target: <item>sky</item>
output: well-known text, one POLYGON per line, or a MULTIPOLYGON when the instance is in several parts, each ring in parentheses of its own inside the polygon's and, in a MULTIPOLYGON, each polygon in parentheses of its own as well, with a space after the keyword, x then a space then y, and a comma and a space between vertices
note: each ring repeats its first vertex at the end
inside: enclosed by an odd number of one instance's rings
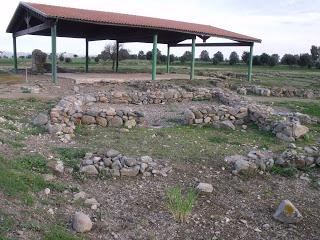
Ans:
MULTIPOLYGON (((320 45, 320 0, 307 1, 303 0, 248 0, 244 1, 234 0, 163 0, 159 1, 141 0, 33 0, 32 2, 70 7, 116 12, 162 18, 211 25, 262 39, 262 44, 255 44, 254 54, 260 54, 265 52, 269 54, 277 53, 281 55, 288 53, 298 54, 310 52, 311 45, 320 45)), ((19 3, 19 0, 10 0, 5 3, 5 10, 2 9, 0 16, 0 51, 12 51, 12 35, 6 33, 6 29, 15 10, 19 3)), ((18 52, 24 52, 29 53, 36 48, 46 52, 51 52, 50 37, 32 36, 17 37, 17 44, 18 52)), ((57 51, 85 55, 85 40, 79 39, 57 38, 57 51)), ((211 56, 218 51, 222 51, 226 57, 233 51, 237 51, 239 55, 248 50, 244 47, 224 48, 199 48, 195 49, 197 57, 203 49, 208 50, 211 56)), ((147 51, 152 49, 152 44, 134 43, 124 45, 133 54, 140 50, 147 51)), ((107 41, 102 41, 90 42, 90 55, 94 56, 101 52, 107 41)), ((189 48, 175 48, 170 52, 179 56, 189 48)), ((206 42, 222 42, 226 40, 211 38, 206 42)), ((166 54, 166 45, 159 45, 159 49, 166 54)))

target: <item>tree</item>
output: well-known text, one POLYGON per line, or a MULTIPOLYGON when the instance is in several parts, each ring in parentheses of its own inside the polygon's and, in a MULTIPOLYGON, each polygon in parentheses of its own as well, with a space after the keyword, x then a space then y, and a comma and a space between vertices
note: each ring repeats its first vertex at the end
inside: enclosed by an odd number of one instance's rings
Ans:
POLYGON ((175 55, 173 54, 171 54, 169 60, 170 58, 170 63, 173 63, 175 60, 175 55))
POLYGON ((94 58, 94 60, 97 64, 100 60, 100 59, 98 56, 94 58))
POLYGON ((79 55, 75 54, 74 53, 73 58, 78 58, 78 56, 79 55))
POLYGON ((269 64, 271 67, 275 66, 279 64, 280 56, 277 54, 272 54, 270 58, 270 60, 269 64))
POLYGON ((146 56, 143 51, 139 51, 138 55, 138 59, 141 60, 145 60, 146 58, 146 56))
POLYGON ((152 60, 152 51, 148 51, 146 54, 146 59, 148 60, 152 60))
POLYGON ((257 56, 253 56, 253 65, 257 66, 261 65, 261 63, 260 56, 256 55, 257 56))
POLYGON ((65 63, 71 63, 72 61, 73 60, 69 57, 67 57, 63 60, 65 60, 65 63))
POLYGON ((268 54, 264 53, 262 55, 261 53, 260 60, 262 65, 269 65, 270 63, 270 56, 268 54))
POLYGON ((237 53, 236 52, 232 52, 230 55, 229 59, 229 63, 230 65, 234 65, 238 63, 239 63, 239 57, 237 53))
POLYGON ((312 46, 310 51, 311 51, 312 60, 313 62, 317 61, 320 57, 320 47, 314 46, 314 45, 312 46))
POLYGON ((191 61, 192 57, 192 53, 190 51, 186 51, 180 58, 181 63, 184 63, 188 61, 191 61))
POLYGON ((249 61, 250 53, 246 51, 244 51, 241 57, 242 61, 247 64, 249 63, 249 61))
MULTIPOLYGON (((60 62, 63 62, 64 60, 64 53, 61 53, 58 58, 60 62)), ((50 56, 51 58, 51 55, 50 56)))
MULTIPOLYGON (((112 70, 114 70, 115 66, 116 59, 117 45, 115 41, 111 43, 106 45, 104 49, 98 56, 98 57, 104 61, 111 59, 112 61, 112 70)), ((129 51, 123 47, 123 44, 119 44, 118 55, 119 62, 120 61, 126 59, 128 59, 130 54, 129 55, 129 51)))
POLYGON ((282 57, 281 62, 281 64, 292 66, 292 65, 296 65, 297 63, 297 57, 291 54, 286 54, 282 57))
POLYGON ((214 54, 213 58, 213 62, 219 63, 224 61, 224 57, 222 53, 223 52, 218 51, 218 52, 214 54))
POLYGON ((210 61, 210 57, 208 51, 204 50, 203 50, 200 55, 200 60, 205 62, 209 62, 210 61))
POLYGON ((298 64, 299 66, 311 68, 313 60, 312 57, 313 56, 307 53, 303 54, 300 54, 299 61, 298 59, 298 64))

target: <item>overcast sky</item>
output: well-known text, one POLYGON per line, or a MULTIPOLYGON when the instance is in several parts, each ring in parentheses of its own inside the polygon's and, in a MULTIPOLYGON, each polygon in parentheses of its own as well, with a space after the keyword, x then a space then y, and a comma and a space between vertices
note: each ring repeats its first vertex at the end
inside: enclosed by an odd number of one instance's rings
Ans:
MULTIPOLYGON (((270 54, 275 53, 282 55, 285 53, 293 53, 297 54, 302 53, 309 52, 311 45, 320 45, 320 0, 314 0, 310 1, 302 0, 248 0, 244 1, 234 0, 163 0, 159 1, 141 0, 39 0, 33 2, 71 7, 108 11, 164 18, 211 25, 262 39, 262 44, 256 44, 255 49, 255 54, 260 54, 266 52, 270 54)), ((11 34, 5 33, 8 24, 19 2, 18 0, 5 1, 5 8, 2 9, 0 16, 0 51, 12 51, 12 41, 11 34)), ((46 37, 32 36, 24 36, 18 38, 17 42, 18 52, 30 52, 36 48, 50 53, 50 38, 46 37)), ((58 52, 69 52, 83 55, 85 50, 85 44, 84 40, 58 38, 57 45, 58 52)), ((124 45, 131 50, 131 53, 137 53, 140 49, 146 51, 152 48, 151 44, 132 43, 124 45)), ((90 43, 90 55, 98 54, 106 43, 104 40, 98 42, 90 43)), ((210 55, 219 50, 223 51, 226 56, 234 49, 240 54, 247 48, 209 48, 210 55)), ((172 49, 173 53, 179 55, 183 52, 190 49, 187 48, 179 49, 172 49)), ((159 48, 164 54, 166 51, 166 46, 159 44, 159 48)), ((196 53, 198 56, 202 48, 198 48, 196 53)), ((222 40, 212 39, 207 42, 220 41, 222 40)))

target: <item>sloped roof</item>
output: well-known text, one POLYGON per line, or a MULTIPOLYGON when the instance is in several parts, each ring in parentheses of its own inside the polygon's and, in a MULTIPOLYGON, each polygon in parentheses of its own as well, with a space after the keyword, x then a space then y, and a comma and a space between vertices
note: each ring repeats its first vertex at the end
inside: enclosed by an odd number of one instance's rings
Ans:
MULTIPOLYGON (((199 24, 156 18, 133 15, 123 14, 119 13, 98 11, 56 6, 34 3, 22 2, 19 4, 23 6, 47 19, 56 19, 77 22, 98 24, 101 25, 131 27, 144 29, 148 29, 175 32, 186 34, 194 35, 206 38, 211 37, 218 37, 232 40, 252 43, 255 42, 261 42, 261 40, 259 39, 208 25, 199 24)), ((8 32, 12 32, 12 20, 7 30, 8 32)))

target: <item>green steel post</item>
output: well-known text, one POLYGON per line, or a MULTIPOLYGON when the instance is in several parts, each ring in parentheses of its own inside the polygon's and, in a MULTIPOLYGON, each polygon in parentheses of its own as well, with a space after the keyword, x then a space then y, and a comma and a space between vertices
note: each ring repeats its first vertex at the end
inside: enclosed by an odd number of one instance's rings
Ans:
POLYGON ((152 61, 152 80, 156 80, 156 75, 157 59, 157 43, 158 35, 156 34, 154 34, 153 39, 153 44, 152 61))
POLYGON ((56 48, 56 38, 57 32, 56 23, 51 26, 51 44, 52 50, 51 55, 52 73, 52 79, 53 83, 56 83, 57 81, 57 65, 56 48))
POLYGON ((86 50, 85 65, 85 72, 88 73, 89 69, 89 42, 87 38, 86 40, 86 50))
POLYGON ((248 81, 252 81, 252 73, 253 57, 253 43, 250 47, 249 63, 248 70, 248 81))
POLYGON ((16 39, 15 35, 14 37, 13 35, 13 54, 14 68, 14 72, 17 73, 18 71, 17 55, 16 39))
POLYGON ((115 72, 118 72, 119 62, 119 43, 120 42, 116 41, 116 63, 115 72))
POLYGON ((170 72, 170 68, 169 70, 170 66, 170 46, 168 43, 167 48, 167 72, 169 75, 170 72))
POLYGON ((192 40, 192 52, 191 67, 190 76, 190 80, 193 80, 194 79, 194 75, 195 61, 195 44, 196 40, 194 37, 192 40))

